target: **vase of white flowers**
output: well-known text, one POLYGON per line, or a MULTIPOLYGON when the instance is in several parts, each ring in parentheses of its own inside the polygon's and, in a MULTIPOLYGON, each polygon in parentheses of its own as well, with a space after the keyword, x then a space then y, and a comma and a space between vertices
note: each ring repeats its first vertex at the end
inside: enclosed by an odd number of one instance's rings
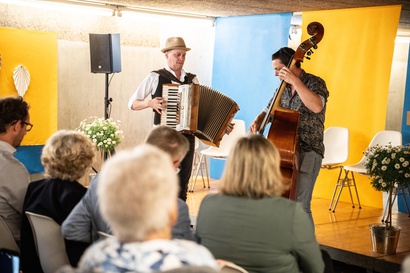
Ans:
POLYGON ((368 175, 370 176, 372 187, 378 191, 383 191, 388 193, 388 203, 387 207, 388 213, 387 219, 384 221, 384 225, 370 225, 372 239, 373 251, 386 254, 394 254, 396 251, 398 241, 400 233, 400 228, 392 225, 393 192, 399 188, 410 186, 410 145, 405 146, 401 145, 395 146, 389 145, 377 145, 369 147, 365 152, 367 159, 365 163, 368 175))
POLYGON ((123 132, 120 128, 120 121, 115 121, 110 118, 107 119, 95 117, 91 117, 80 122, 80 126, 76 129, 84 134, 96 145, 97 149, 103 153, 113 153, 116 147, 120 144, 123 137, 123 132))

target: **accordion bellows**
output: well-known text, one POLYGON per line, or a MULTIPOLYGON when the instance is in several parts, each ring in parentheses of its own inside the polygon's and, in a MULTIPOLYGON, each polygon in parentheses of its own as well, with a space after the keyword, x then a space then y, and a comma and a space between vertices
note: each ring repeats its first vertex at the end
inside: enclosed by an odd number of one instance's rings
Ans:
POLYGON ((218 147, 225 132, 227 126, 232 120, 239 108, 236 102, 224 94, 212 88, 196 84, 187 84, 183 85, 171 84, 164 84, 162 96, 165 102, 165 110, 162 111, 160 124, 169 126, 183 133, 189 133, 193 134, 197 137, 204 143, 208 145, 218 147))

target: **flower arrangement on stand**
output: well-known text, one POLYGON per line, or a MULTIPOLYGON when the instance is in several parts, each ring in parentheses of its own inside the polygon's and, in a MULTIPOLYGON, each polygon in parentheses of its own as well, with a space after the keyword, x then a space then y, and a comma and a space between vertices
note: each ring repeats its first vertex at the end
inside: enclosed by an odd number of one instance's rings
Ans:
MULTIPOLYGON (((374 240, 373 249, 378 252, 391 254, 395 253, 398 237, 400 233, 400 228, 392 226, 392 211, 394 198, 393 197, 393 192, 399 188, 410 186, 410 145, 401 145, 393 146, 390 144, 387 145, 377 145, 368 147, 364 154, 367 158, 365 165, 367 172, 370 177, 372 186, 375 190, 389 193, 388 194, 388 202, 387 206, 388 214, 387 219, 384 221, 385 225, 383 229, 379 228, 385 235, 379 237, 377 240, 385 243, 380 247, 376 247, 374 240), (395 238, 395 245, 391 247, 388 246, 388 239, 383 239, 382 237, 390 238, 397 233, 397 238, 395 238)), ((372 224, 371 228, 376 228, 376 226, 372 224)))
POLYGON ((121 121, 115 121, 109 117, 109 119, 99 118, 94 116, 84 120, 80 122, 80 126, 76 129, 84 134, 96 145, 97 149, 103 153, 107 153, 111 154, 120 143, 123 136, 123 132, 120 128, 121 121))

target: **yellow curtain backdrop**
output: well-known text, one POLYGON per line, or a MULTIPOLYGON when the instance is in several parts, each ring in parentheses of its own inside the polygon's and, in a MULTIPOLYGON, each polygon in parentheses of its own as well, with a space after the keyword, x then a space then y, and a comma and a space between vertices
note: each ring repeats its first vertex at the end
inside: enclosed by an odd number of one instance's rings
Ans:
POLYGON ((13 72, 18 65, 22 65, 29 71, 31 80, 28 89, 23 97, 30 105, 30 112, 31 122, 35 126, 25 137, 21 145, 44 145, 49 136, 57 130, 58 109, 57 92, 57 38, 56 33, 6 28, 0 28, 0 54, 2 58, 2 66, 0 72, 0 97, 11 96, 19 96, 13 80, 13 72))
MULTIPOLYGON (((310 61, 306 59, 303 64, 304 69, 323 78, 326 82, 330 95, 327 105, 325 128, 332 126, 348 127, 350 134, 348 164, 357 163, 362 157, 364 151, 374 135, 385 127, 388 92, 394 45, 401 9, 400 5, 323 11, 313 12, 302 12, 302 41, 310 37, 305 29, 309 23, 315 21, 320 22, 324 27, 324 35, 310 61)), ((382 195, 371 187, 370 181, 366 176, 356 175, 360 200, 363 205, 378 207, 382 207, 382 195)), ((330 199, 337 179, 338 170, 321 170, 314 191, 314 196, 330 199)), ((340 201, 351 202, 347 187, 343 192, 340 201)))

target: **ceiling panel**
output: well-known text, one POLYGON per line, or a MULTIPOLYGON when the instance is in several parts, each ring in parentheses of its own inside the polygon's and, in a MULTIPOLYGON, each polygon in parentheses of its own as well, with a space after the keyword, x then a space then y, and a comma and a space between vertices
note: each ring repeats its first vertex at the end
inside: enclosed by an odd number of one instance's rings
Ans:
POLYGON ((410 0, 403 1, 393 0, 330 0, 326 1, 320 0, 287 0, 283 1, 271 0, 237 0, 233 1, 211 0, 154 0, 90 0, 90 2, 96 2, 107 3, 122 6, 129 6, 143 8, 187 13, 218 17, 250 15, 279 13, 288 12, 294 12, 313 11, 335 9, 363 7, 390 5, 402 5, 402 9, 399 26, 399 35, 410 36, 410 0))

